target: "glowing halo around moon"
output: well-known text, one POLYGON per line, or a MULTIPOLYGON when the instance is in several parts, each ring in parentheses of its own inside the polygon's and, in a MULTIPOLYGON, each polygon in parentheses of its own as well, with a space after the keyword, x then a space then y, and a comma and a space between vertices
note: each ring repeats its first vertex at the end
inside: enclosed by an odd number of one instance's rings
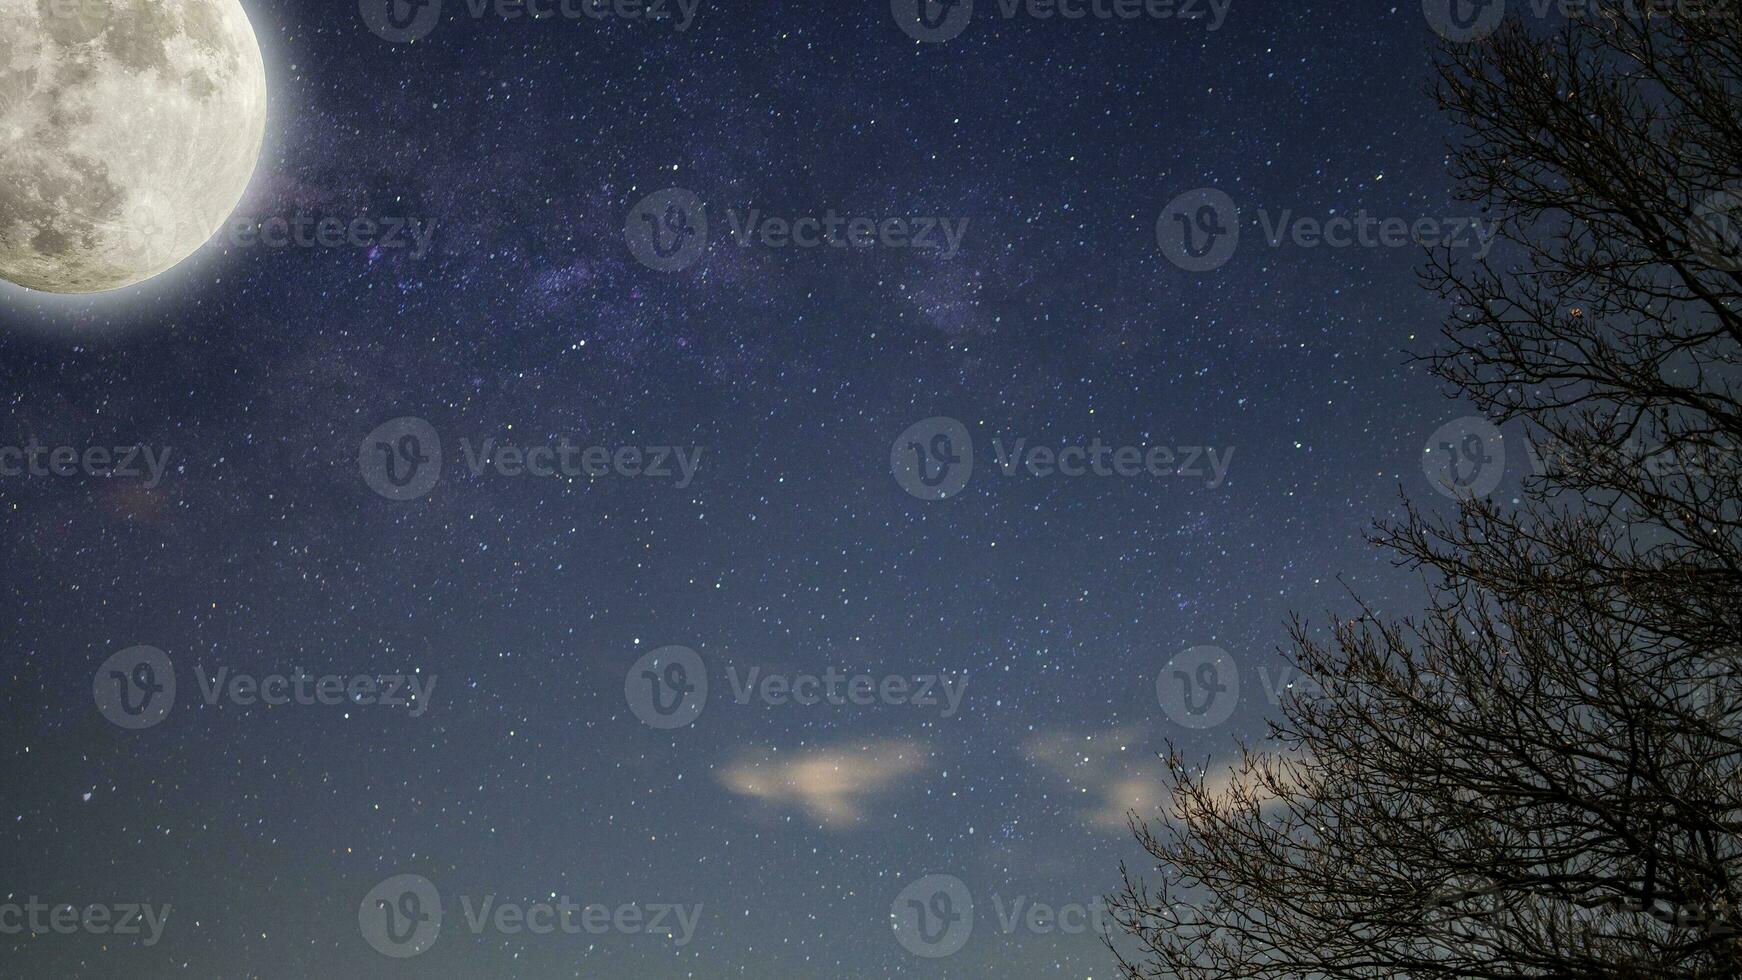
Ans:
POLYGON ((0 279, 46 293, 81 294, 117 289, 158 276, 193 254, 224 225, 246 190, 259 158, 266 130, 268 91, 261 48, 239 0, 0 0, 0 279))

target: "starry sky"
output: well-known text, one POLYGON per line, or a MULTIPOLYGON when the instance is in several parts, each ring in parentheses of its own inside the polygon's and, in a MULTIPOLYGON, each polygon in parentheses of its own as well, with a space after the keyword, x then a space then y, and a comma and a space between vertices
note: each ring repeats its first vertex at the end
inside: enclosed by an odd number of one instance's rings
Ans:
POLYGON ((882 0, 699 4, 690 23, 474 15, 458 0, 414 43, 380 37, 353 3, 245 0, 265 52, 273 100, 267 145, 239 221, 396 219, 427 230, 427 248, 377 241, 273 247, 227 231, 174 272, 115 296, 71 300, 0 289, 5 445, 153 447, 167 459, 160 479, 28 473, 1 477, 0 902, 169 904, 160 941, 81 932, 0 935, 0 974, 23 977, 1108 978, 1113 964, 1096 936, 1001 922, 1020 903, 1092 906, 1141 858, 1123 814, 1157 812, 1157 754, 1169 743, 1212 767, 1272 714, 1288 614, 1351 613, 1354 594, 1404 614, 1420 585, 1362 538, 1404 495, 1443 507, 1421 462, 1434 431, 1468 413, 1408 359, 1436 336, 1442 308, 1416 284, 1420 248, 1270 246, 1261 215, 1468 217, 1445 172, 1449 130, 1428 97, 1434 34, 1420 6, 1235 0, 1222 20, 1005 17, 987 0, 957 37, 917 41, 882 0), (1231 447, 1225 477, 1004 475, 994 446, 1231 447), (463 903, 553 901, 701 908, 691 936, 469 928, 463 903), (434 678, 425 705, 263 703, 203 695, 203 676, 233 673, 434 678), (802 705, 733 695, 739 677, 965 675, 958 710, 900 701, 802 705), (688 481, 604 466, 541 478, 466 466, 483 441, 528 446, 683 447, 699 461, 688 481), (899 242, 808 249, 735 234, 750 215, 939 219, 962 232, 954 251, 899 242), (1171 201, 1204 187, 1237 201, 1243 238, 1224 266, 1199 273, 1170 262, 1156 229, 1171 201), (971 935, 949 956, 916 956, 891 921, 903 889, 933 874, 963 882, 978 914, 971 935), (973 477, 945 500, 908 492, 891 461, 904 431, 938 417, 958 421, 973 445, 973 477), (373 889, 403 874, 434 884, 446 920, 417 956, 384 956, 359 924, 373 889), (109 658, 144 645, 164 652, 179 684, 172 711, 138 731, 111 722, 100 695, 109 658), (1206 645, 1224 652, 1239 693, 1225 720, 1182 724, 1155 683, 1173 658, 1206 645), (706 206, 704 247, 675 270, 639 261, 631 240, 648 196, 674 188, 706 206), (398 419, 420 420, 445 453, 438 482, 394 500, 368 476, 373 434, 398 419), (677 728, 650 725, 629 691, 668 646, 694 651, 711 686, 705 708, 677 728))

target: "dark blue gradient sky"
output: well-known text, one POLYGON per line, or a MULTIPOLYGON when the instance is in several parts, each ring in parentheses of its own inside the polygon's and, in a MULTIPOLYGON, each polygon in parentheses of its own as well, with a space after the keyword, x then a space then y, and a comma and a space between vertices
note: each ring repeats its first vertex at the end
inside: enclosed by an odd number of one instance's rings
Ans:
POLYGON ((1114 969, 1097 938, 1000 922, 1016 903, 1093 904, 1140 857, 1122 814, 1156 807, 1156 755, 1170 740, 1205 763, 1230 758, 1236 738, 1261 736, 1291 609, 1320 624, 1360 596, 1404 614, 1417 589, 1361 536, 1405 494, 1439 503, 1420 463, 1430 433, 1467 412, 1406 359, 1436 336, 1442 308, 1416 285, 1419 248, 1270 246, 1264 224, 1302 216, 1469 217, 1445 174, 1449 131, 1428 98, 1433 34, 1419 6, 1234 0, 1223 21, 1004 18, 985 0, 959 38, 920 44, 875 0, 701 4, 691 25, 472 17, 458 0, 423 41, 389 44, 347 3, 245 0, 268 56, 274 104, 267 151, 241 219, 399 217, 434 225, 427 253, 377 244, 273 248, 227 234, 161 281, 93 303, 0 291, 6 445, 170 447, 162 481, 20 475, 0 478, 5 627, 0 667, 0 901, 171 904, 161 942, 88 935, 0 935, 0 974, 25 977, 1108 978, 1114 969), (929 216, 967 222, 958 251, 739 246, 731 222, 758 215, 929 216), (693 481, 607 474, 545 479, 468 472, 462 441, 546 445, 700 447, 693 481), (631 933, 527 935, 467 927, 461 900, 529 903, 558 896, 581 904, 702 906, 689 942, 631 933), (736 704, 731 678, 754 667, 775 674, 968 675, 958 712, 909 704, 736 704), (198 673, 435 676, 424 713, 380 706, 206 703, 198 673), (1031 444, 1233 449, 1225 478, 1003 475, 996 448, 1031 444), (383 957, 361 935, 358 907, 373 887, 404 873, 439 887, 447 920, 433 948, 411 959, 383 957), (180 687, 168 718, 139 732, 113 726, 93 704, 93 677, 108 657, 140 644, 166 652, 180 687), (1181 193, 1220 188, 1240 206, 1240 248, 1221 269, 1189 273, 1163 257, 1156 220, 1181 193), (974 440, 975 475, 952 499, 918 500, 891 476, 891 443, 913 423, 956 418, 974 440), (974 896, 976 927, 953 956, 917 958, 897 940, 890 912, 903 888, 930 874, 957 876, 974 896), (382 422, 425 419, 447 455, 440 483, 410 502, 373 494, 359 470, 360 445, 382 422), (698 652, 713 690, 693 725, 657 730, 629 709, 624 680, 640 657, 670 644, 698 652), (623 232, 637 201, 673 186, 707 204, 708 248, 689 268, 661 273, 636 261, 623 232), (1241 690, 1226 722, 1191 728, 1161 708, 1155 679, 1174 656, 1207 644, 1228 652, 1241 690))

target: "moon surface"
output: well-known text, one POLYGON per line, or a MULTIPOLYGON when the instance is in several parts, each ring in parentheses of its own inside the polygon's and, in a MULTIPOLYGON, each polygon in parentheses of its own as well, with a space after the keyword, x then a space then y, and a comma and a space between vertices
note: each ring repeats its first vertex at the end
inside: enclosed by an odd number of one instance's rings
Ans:
POLYGON ((0 277, 33 290, 84 294, 128 286, 164 272, 195 252, 228 220, 250 181, 260 154, 267 118, 267 85, 261 50, 240 0, 0 0, 0 277))

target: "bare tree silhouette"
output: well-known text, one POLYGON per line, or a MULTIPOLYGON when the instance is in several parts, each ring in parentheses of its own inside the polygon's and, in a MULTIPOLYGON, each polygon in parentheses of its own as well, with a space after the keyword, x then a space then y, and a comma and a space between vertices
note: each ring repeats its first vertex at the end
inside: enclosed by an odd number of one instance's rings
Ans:
POLYGON ((1152 884, 1127 870, 1113 905, 1125 977, 1742 978, 1742 406, 1742 259, 1734 222, 1742 206, 1742 4, 1660 6, 1651 16, 1606 0, 1591 15, 1551 31, 1512 22, 1483 44, 1444 47, 1435 95, 1459 133, 1451 158, 1462 195, 1501 221, 1503 246, 1480 261, 1432 255, 1423 281, 1449 303, 1444 347, 1426 358, 1433 372, 1497 423, 1516 422, 1547 449, 1519 507, 1466 498, 1450 521, 1412 507, 1374 536, 1430 582, 1430 607, 1415 619, 1393 620, 1366 608, 1321 636, 1296 620, 1289 656, 1312 683, 1285 699, 1266 745, 1243 745, 1231 789, 1169 750, 1171 804, 1163 819, 1132 821, 1161 878, 1152 884))

